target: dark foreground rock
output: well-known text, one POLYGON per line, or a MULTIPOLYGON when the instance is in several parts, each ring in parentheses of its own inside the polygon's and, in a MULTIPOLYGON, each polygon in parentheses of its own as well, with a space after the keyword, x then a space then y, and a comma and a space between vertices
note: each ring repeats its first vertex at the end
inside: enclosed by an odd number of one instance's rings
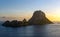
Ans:
POLYGON ((40 10, 39 11, 35 11, 33 14, 32 18, 28 21, 30 25, 41 25, 53 23, 51 21, 46 18, 45 13, 40 10))
POLYGON ((19 21, 15 20, 11 21, 12 22, 8 21, 4 22, 2 25, 6 27, 18 27, 31 25, 43 25, 53 23, 51 21, 46 18, 45 13, 40 10, 39 11, 35 11, 31 19, 27 22, 25 18, 23 21, 19 21))
POLYGON ((23 21, 20 21, 14 20, 10 22, 11 21, 5 21, 2 25, 2 26, 9 27, 16 27, 27 26, 28 23, 27 22, 25 18, 23 21))

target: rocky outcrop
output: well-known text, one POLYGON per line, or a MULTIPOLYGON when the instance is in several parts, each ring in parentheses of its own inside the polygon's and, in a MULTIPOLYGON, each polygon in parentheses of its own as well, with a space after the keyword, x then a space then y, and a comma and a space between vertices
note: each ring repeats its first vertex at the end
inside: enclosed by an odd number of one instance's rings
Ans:
POLYGON ((2 25, 2 26, 9 27, 16 27, 27 26, 28 23, 27 22, 25 18, 23 21, 19 21, 15 20, 11 21, 5 21, 2 25))
POLYGON ((53 23, 51 21, 47 19, 44 12, 40 10, 36 11, 33 13, 33 14, 32 18, 28 21, 30 25, 39 25, 48 24, 53 23))
POLYGON ((5 21, 2 25, 6 27, 20 27, 22 25, 22 21, 12 20, 14 21, 9 22, 11 21, 5 21))
POLYGON ((8 21, 4 22, 2 25, 6 27, 18 27, 22 26, 35 25, 41 25, 53 23, 51 21, 46 18, 45 13, 40 10, 39 11, 35 11, 33 14, 32 18, 28 21, 25 20, 27 19, 23 19, 23 21, 16 21, 18 20, 8 21))

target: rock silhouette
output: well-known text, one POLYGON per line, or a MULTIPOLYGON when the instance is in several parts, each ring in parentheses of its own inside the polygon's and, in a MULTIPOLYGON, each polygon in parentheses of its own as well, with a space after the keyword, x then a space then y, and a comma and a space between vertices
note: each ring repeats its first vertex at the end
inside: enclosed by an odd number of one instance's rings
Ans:
POLYGON ((33 13, 33 14, 32 18, 28 21, 30 25, 39 25, 48 24, 53 23, 51 21, 47 19, 44 12, 40 10, 36 11, 33 13))
POLYGON ((27 26, 28 24, 27 20, 25 19, 23 19, 22 24, 23 26, 27 26))
POLYGON ((5 21, 2 25, 6 27, 18 27, 22 26, 22 21, 12 20, 14 21, 9 22, 11 21, 5 21))
POLYGON ((3 23, 2 26, 9 27, 16 27, 27 26, 28 25, 28 21, 27 23, 26 19, 22 20, 24 21, 16 21, 18 20, 8 21, 8 20, 3 23))
POLYGON ((39 11, 35 11, 33 14, 32 18, 28 21, 25 19, 22 20, 24 21, 19 21, 15 20, 11 21, 7 21, 2 24, 2 26, 9 27, 18 27, 31 25, 43 25, 53 23, 51 21, 46 18, 45 13, 40 10, 39 11))

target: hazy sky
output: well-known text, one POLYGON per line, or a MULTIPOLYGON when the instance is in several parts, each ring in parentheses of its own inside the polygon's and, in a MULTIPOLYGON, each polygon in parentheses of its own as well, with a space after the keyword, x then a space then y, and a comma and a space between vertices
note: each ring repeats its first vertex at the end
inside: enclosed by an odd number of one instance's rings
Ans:
POLYGON ((60 20, 60 0, 0 0, 0 21, 2 19, 2 21, 4 19, 4 20, 7 19, 17 19, 17 18, 21 20, 23 18, 27 18, 27 19, 32 16, 32 13, 36 10, 40 10, 44 11, 48 19, 49 18, 51 20, 56 21, 60 21, 59 18, 60 20), (8 18, 3 18, 3 19, 1 18, 3 17, 7 17, 8 18))

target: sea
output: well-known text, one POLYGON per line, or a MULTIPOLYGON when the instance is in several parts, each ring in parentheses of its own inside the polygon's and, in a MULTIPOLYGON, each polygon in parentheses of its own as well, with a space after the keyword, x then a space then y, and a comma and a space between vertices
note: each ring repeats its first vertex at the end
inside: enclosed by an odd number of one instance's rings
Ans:
POLYGON ((41 25, 42 26, 38 25, 34 25, 22 27, 15 28, 7 27, 2 26, 2 24, 0 24, 0 37, 60 37, 60 24, 53 24, 41 25))

